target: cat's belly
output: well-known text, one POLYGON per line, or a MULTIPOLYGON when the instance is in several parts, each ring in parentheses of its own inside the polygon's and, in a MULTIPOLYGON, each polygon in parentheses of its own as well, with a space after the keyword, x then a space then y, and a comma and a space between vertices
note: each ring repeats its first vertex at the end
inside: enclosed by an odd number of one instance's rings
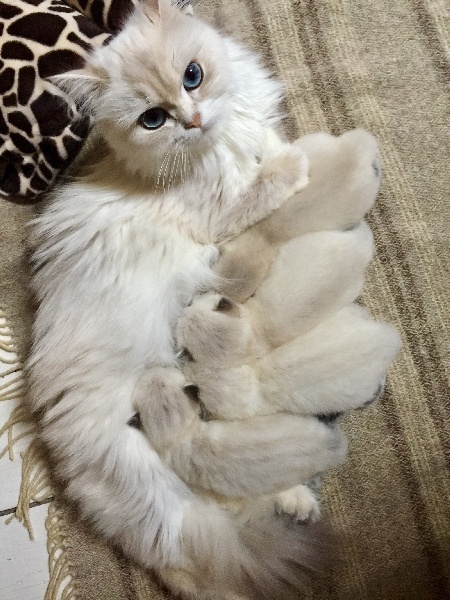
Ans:
POLYGON ((141 364, 144 360, 146 366, 153 364, 171 364, 175 359, 176 349, 174 345, 174 331, 177 321, 183 310, 192 300, 194 295, 202 291, 210 290, 213 286, 215 277, 208 261, 204 260, 204 249, 199 254, 200 260, 194 260, 183 266, 184 261, 180 257, 180 262, 172 272, 166 271, 163 278, 152 277, 147 272, 147 277, 138 276, 135 288, 131 294, 126 294, 125 301, 122 309, 128 316, 127 325, 133 329, 128 333, 132 339, 130 343, 135 360, 141 364), (128 310, 126 305, 132 299, 132 310, 128 310))
POLYGON ((37 314, 35 329, 35 345, 45 348, 40 359, 55 366, 55 371, 62 372, 72 363, 86 362, 86 368, 99 363, 110 363, 114 369, 132 370, 151 365, 168 365, 174 363, 176 352, 173 341, 174 328, 183 309, 199 291, 211 289, 215 277, 210 266, 210 256, 215 256, 216 250, 212 247, 200 247, 197 252, 155 267, 153 260, 143 260, 131 269, 105 273, 97 272, 94 277, 83 277, 76 273, 50 285, 37 314))

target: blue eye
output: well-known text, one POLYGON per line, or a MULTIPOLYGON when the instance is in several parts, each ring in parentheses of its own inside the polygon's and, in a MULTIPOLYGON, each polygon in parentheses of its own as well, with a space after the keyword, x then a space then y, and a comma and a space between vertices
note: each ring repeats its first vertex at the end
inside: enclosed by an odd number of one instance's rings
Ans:
POLYGON ((167 118, 167 114, 165 110, 159 107, 158 107, 147 110, 139 116, 138 122, 143 128, 151 130, 155 130, 161 127, 165 123, 167 118))
POLYGON ((188 91, 194 90, 199 87, 202 82, 203 78, 203 72, 201 66, 197 63, 191 62, 188 66, 184 74, 183 81, 183 87, 188 91))

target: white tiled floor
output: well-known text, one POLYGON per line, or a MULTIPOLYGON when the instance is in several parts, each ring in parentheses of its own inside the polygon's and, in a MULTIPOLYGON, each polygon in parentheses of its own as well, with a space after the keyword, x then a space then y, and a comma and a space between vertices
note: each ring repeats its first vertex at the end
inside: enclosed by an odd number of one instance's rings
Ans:
POLYGON ((7 516, 0 517, 0 600, 43 600, 48 582, 48 557, 46 547, 46 533, 44 525, 48 510, 48 504, 31 508, 31 516, 35 540, 30 542, 27 530, 14 518, 10 524, 6 525, 7 516))
MULTIPOLYGON (((6 523, 15 509, 18 501, 22 472, 22 460, 20 455, 27 447, 31 439, 29 435, 14 444, 14 461, 7 452, 0 460, 0 600, 43 600, 49 579, 48 568, 47 540, 45 522, 48 510, 48 503, 31 508, 30 515, 35 540, 31 542, 27 529, 15 518, 8 524, 6 523)), ((6 371, 14 370, 14 364, 10 364, 13 356, 0 346, 0 391, 8 390, 8 382, 17 376, 17 372, 5 377, 6 371)), ((13 409, 18 406, 18 400, 6 400, 0 398, 0 430, 8 420, 13 409)), ((0 343, 5 344, 9 343, 9 337, 5 332, 5 324, 0 315, 0 343)), ((17 423, 13 429, 14 437, 30 428, 17 423)), ((0 454, 7 444, 7 431, 0 438, 0 454)))

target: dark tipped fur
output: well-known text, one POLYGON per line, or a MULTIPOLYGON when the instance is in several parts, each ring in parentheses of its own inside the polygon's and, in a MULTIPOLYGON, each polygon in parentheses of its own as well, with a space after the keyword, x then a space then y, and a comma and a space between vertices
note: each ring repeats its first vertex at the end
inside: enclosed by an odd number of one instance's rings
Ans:
MULTIPOLYGON (((323 586, 332 565, 334 538, 329 527, 322 522, 303 524, 296 523, 288 517, 275 515, 268 506, 256 501, 238 515, 226 518, 221 522, 215 521, 216 539, 205 539, 201 551, 195 547, 195 563, 201 568, 201 572, 185 573, 196 590, 197 595, 192 595, 192 600, 228 597, 230 593, 251 600, 297 600, 323 586), (215 596, 208 596, 210 588, 215 590, 215 596)), ((187 544, 200 541, 205 524, 195 520, 190 525, 191 539, 185 538, 187 544)))

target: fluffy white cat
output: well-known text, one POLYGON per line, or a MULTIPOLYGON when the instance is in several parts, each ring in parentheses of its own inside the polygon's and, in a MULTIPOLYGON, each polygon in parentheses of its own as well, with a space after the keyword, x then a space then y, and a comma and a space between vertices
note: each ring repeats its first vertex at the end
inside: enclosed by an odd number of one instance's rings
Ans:
MULTIPOLYGON (((135 410, 131 401, 138 381, 149 366, 174 367, 176 360, 172 331, 182 310, 198 292, 214 287, 213 264, 217 256, 216 243, 246 228, 271 212, 307 182, 307 166, 303 151, 282 141, 275 131, 280 115, 281 88, 253 54, 194 17, 171 6, 168 0, 146 0, 131 16, 123 31, 107 46, 93 52, 84 69, 61 76, 58 80, 94 117, 101 144, 81 173, 58 188, 34 224, 34 288, 39 304, 34 330, 34 343, 28 366, 32 407, 42 414, 42 435, 53 456, 58 475, 66 482, 67 495, 79 504, 82 514, 101 533, 146 567, 154 567, 170 588, 188 598, 230 598, 242 593, 253 598, 289 598, 302 583, 302 571, 297 578, 298 567, 315 567, 313 529, 288 527, 265 501, 254 502, 251 512, 225 512, 218 503, 193 492, 162 460, 143 433, 128 423, 135 410)), ((230 493, 246 497, 270 494, 295 485, 343 461, 346 443, 340 431, 311 418, 275 416, 221 425, 221 438, 214 423, 204 423, 204 448, 213 453, 239 439, 248 451, 234 451, 230 468, 241 473, 230 493), (275 484, 270 474, 276 469, 284 475, 275 484)), ((149 406, 159 407, 149 395, 149 406)))

